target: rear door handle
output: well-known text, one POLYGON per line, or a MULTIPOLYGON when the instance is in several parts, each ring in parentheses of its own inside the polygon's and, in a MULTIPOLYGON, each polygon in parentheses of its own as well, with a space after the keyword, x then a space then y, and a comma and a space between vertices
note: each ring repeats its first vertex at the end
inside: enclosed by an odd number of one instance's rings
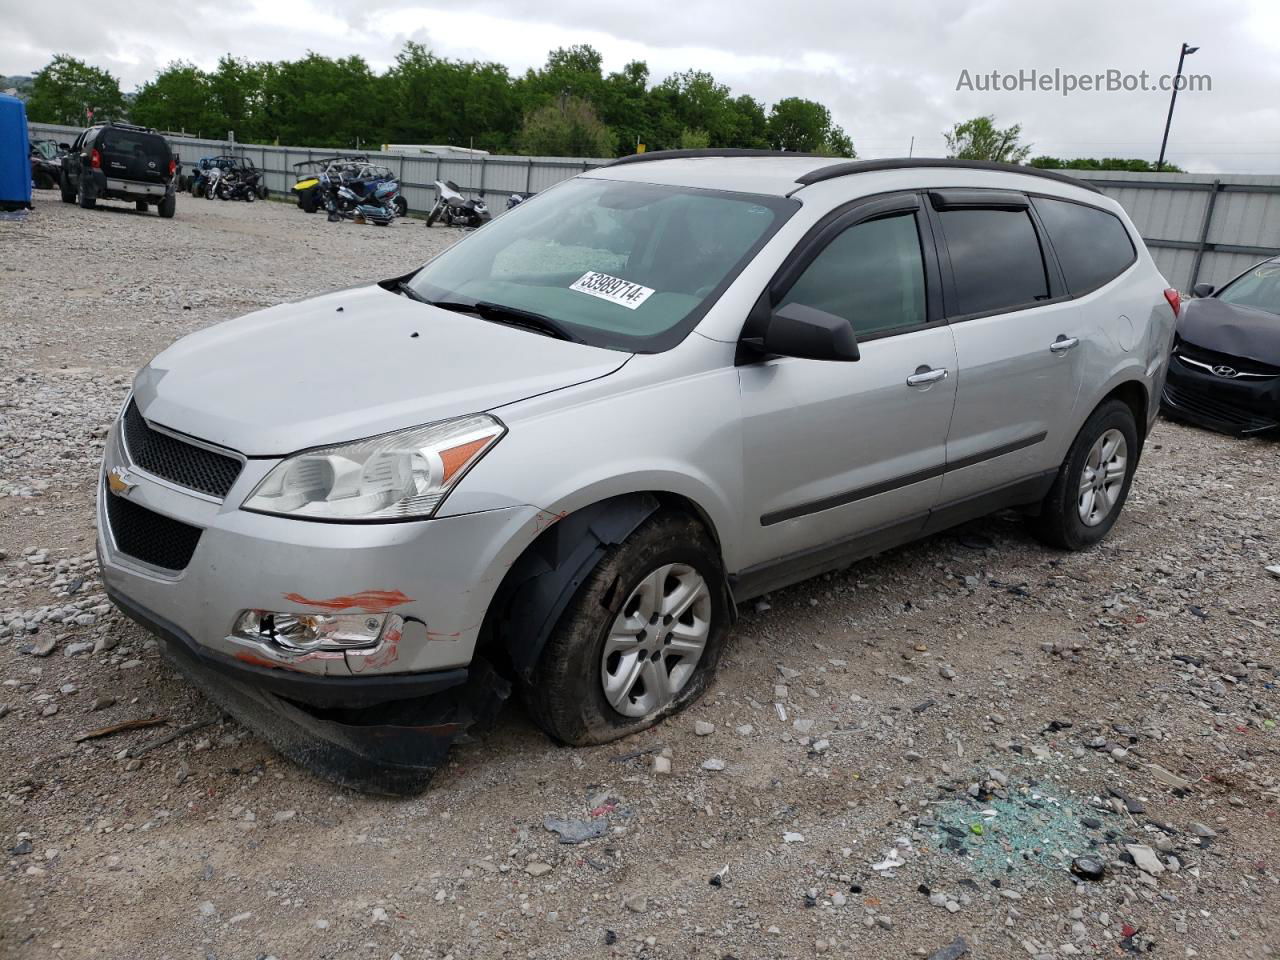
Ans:
POLYGON ((1050 351, 1059 354, 1064 353, 1076 347, 1079 343, 1079 339, 1074 337, 1067 337, 1061 334, 1049 347, 1050 351))
POLYGON ((906 384, 910 386, 922 386, 934 383, 944 379, 948 376, 948 370, 944 368, 929 368, 922 365, 915 373, 906 378, 906 384))

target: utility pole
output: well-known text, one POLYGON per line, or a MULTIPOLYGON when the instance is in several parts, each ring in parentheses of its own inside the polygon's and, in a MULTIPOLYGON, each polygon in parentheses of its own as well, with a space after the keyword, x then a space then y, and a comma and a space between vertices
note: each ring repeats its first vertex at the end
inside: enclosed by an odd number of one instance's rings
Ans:
POLYGON ((1164 161, 1169 133, 1178 91, 1181 79, 1185 57, 1195 53, 1201 48, 1197 46, 1192 46, 1184 42, 1181 47, 1176 76, 1174 83, 1159 156, 1155 172, 1161 172, 1164 161))

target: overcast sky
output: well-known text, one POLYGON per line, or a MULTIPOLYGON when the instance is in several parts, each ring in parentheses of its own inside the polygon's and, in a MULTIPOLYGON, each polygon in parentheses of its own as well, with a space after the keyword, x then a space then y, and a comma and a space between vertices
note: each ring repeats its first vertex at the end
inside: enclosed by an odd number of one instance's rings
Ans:
POLYGON ((966 69, 975 88, 990 71, 1149 74, 1151 83, 1174 71, 1182 41, 1202 46, 1187 62, 1186 72, 1210 76, 1212 90, 1180 93, 1167 158, 1193 171, 1280 173, 1280 5, 1273 0, 1209 3, 1199 0, 1087 0, 1048 7, 1028 0, 978 0, 965 4, 920 0, 855 4, 842 0, 782 3, 759 0, 655 0, 621 3, 602 0, 484 0, 436 5, 420 0, 221 0, 201 4, 156 0, 60 0, 56 8, 14 0, 4 17, 6 38, 0 49, 0 74, 34 73, 57 51, 106 67, 130 90, 175 58, 210 68, 224 51, 252 59, 296 58, 311 50, 328 55, 362 54, 375 69, 385 69, 406 39, 419 40, 442 56, 499 61, 517 74, 542 63, 552 47, 586 42, 603 52, 607 71, 634 59, 647 60, 654 80, 691 67, 708 70, 738 93, 748 93, 767 103, 795 94, 827 103, 863 158, 905 155, 914 136, 916 155, 943 155, 942 129, 977 114, 994 113, 1002 124, 1019 122, 1036 155, 1156 157, 1169 102, 1165 92, 987 92, 957 87, 966 69))

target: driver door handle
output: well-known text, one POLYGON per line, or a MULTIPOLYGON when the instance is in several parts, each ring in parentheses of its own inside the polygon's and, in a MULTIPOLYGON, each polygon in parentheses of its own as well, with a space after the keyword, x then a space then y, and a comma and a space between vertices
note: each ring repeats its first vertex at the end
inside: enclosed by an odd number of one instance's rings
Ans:
POLYGON ((1049 347, 1050 351, 1057 354, 1065 353, 1075 347, 1079 344, 1079 339, 1075 337, 1067 337, 1061 334, 1049 347))
POLYGON ((913 374, 906 378, 906 384, 910 386, 922 386, 934 383, 944 379, 948 376, 948 370, 945 368, 933 368, 921 367, 913 374))

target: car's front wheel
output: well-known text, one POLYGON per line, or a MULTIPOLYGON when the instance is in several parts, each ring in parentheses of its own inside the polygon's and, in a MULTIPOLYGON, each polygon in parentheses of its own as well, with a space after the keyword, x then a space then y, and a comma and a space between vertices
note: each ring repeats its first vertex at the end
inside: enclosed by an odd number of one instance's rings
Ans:
POLYGON ((1079 550, 1096 543, 1105 537, 1117 520, 1127 498, 1140 451, 1137 427, 1132 410, 1121 400, 1110 400, 1098 407, 1080 430, 1042 506, 1040 515, 1032 520, 1032 529, 1043 542, 1062 549, 1079 550))
POLYGON ((648 519, 622 543, 611 548, 569 604, 522 691, 531 716, 552 737, 571 746, 602 743, 642 730, 695 701, 705 690, 714 673, 730 623, 730 603, 718 550, 701 522, 680 513, 660 513, 648 519))

